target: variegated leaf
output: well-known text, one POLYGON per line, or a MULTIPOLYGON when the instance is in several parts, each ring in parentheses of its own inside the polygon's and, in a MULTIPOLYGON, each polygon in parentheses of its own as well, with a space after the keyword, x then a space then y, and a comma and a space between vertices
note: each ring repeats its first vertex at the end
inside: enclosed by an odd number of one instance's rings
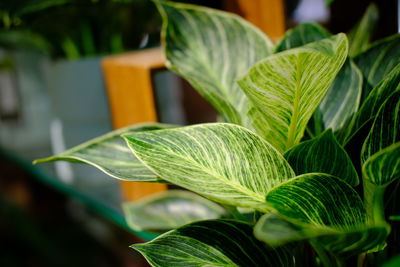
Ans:
POLYGON ((247 98, 237 85, 236 80, 240 77, 255 63, 272 53, 272 43, 262 32, 243 19, 235 15, 217 10, 196 6, 165 1, 156 1, 164 20, 163 33, 167 66, 173 71, 185 78, 204 98, 208 100, 221 115, 229 122, 246 125, 248 106, 247 98))
POLYGON ((169 230, 197 221, 209 219, 218 219, 224 216, 227 216, 227 211, 223 208, 215 203, 189 191, 179 190, 170 190, 152 195, 134 202, 126 202, 123 204, 123 208, 126 219, 129 226, 138 231, 152 231, 161 232, 169 230))
POLYGON ((366 80, 363 87, 363 100, 367 97, 371 89, 377 85, 388 73, 400 63, 400 34, 396 34, 372 44, 370 48, 353 59, 362 72, 366 80))
POLYGON ((337 253, 353 254, 372 249, 384 241, 388 233, 385 225, 367 225, 368 217, 362 201, 357 192, 349 185, 345 182, 333 176, 319 173, 311 173, 298 176, 287 182, 277 186, 268 193, 266 199, 269 204, 285 218, 289 221, 284 224, 279 223, 277 226, 269 225, 264 225, 266 218, 256 228, 256 236, 268 243, 281 244, 291 241, 310 238, 320 246, 330 251, 337 253), (274 233, 267 233, 272 229, 268 227, 281 227, 282 236, 280 237, 274 233))
POLYGON ((314 23, 305 23, 297 26, 287 31, 284 36, 280 41, 275 48, 275 52, 281 52, 285 50, 294 48, 329 37, 331 34, 326 30, 319 25, 314 23))
POLYGON ((332 85, 318 107, 322 117, 322 121, 325 129, 332 128, 335 132, 343 127, 352 117, 358 110, 362 93, 362 73, 354 63, 352 60, 347 60, 336 77, 332 85))
POLYGON ((364 14, 362 18, 353 29, 352 29, 348 35, 349 43, 349 55, 353 57, 367 49, 371 40, 373 34, 378 22, 379 12, 377 6, 372 2, 368 7, 364 14))
POLYGON ((371 183, 376 185, 385 187, 386 186, 395 180, 400 178, 400 142, 397 142, 381 150, 370 157, 366 161, 363 165, 363 177, 371 183))
POLYGON ((128 144, 137 157, 149 168, 169 182, 181 186, 204 196, 217 202, 235 206, 248 207, 267 212, 268 208, 265 203, 265 196, 270 188, 287 180, 294 176, 293 171, 281 154, 259 136, 243 127, 232 124, 215 123, 198 125, 152 132, 145 132, 123 135, 128 144))
POLYGON ((59 161, 68 161, 89 164, 99 169, 105 173, 115 178, 123 180, 133 181, 160 182, 161 179, 141 163, 132 153, 124 141, 120 136, 121 134, 145 131, 150 131, 173 127, 169 125, 155 123, 153 124, 139 124, 116 130, 105 135, 98 137, 80 145, 70 149, 58 155, 47 158, 34 161, 34 164, 46 162, 59 161))
POLYGON ((310 140, 305 141, 294 147, 285 153, 284 156, 291 166, 296 174, 297 175, 315 172, 330 174, 342 179, 351 185, 356 186, 359 182, 357 173, 350 158, 344 149, 340 146, 331 130, 328 130, 319 136, 310 140))
POLYGON ((329 88, 335 77, 344 63, 347 56, 347 40, 344 34, 340 34, 297 48, 285 51, 268 57, 254 66, 238 83, 251 101, 255 108, 250 114, 254 126, 258 133, 263 136, 280 151, 283 152, 298 144, 302 137, 307 124, 310 118, 329 88))
POLYGON ((221 266, 232 267, 263 266, 295 266, 296 261, 294 255, 294 251, 286 247, 279 248, 275 249, 267 248, 260 242, 253 237, 252 230, 252 226, 249 224, 232 220, 209 220, 190 224, 164 234, 145 244, 136 244, 131 247, 141 253, 148 261, 151 265, 156 267, 199 266, 221 266))
POLYGON ((351 255, 357 254, 374 248, 385 240, 387 234, 387 230, 385 226, 360 225, 354 226, 347 226, 342 229, 302 223, 295 221, 292 223, 291 221, 273 213, 269 213, 262 216, 255 226, 254 231, 256 238, 264 242, 273 247, 278 247, 288 243, 304 240, 308 240, 313 244, 321 247, 331 252, 351 255))
POLYGON ((379 109, 389 96, 395 92, 400 90, 400 64, 399 64, 377 84, 370 93, 362 105, 360 109, 355 115, 353 123, 348 129, 349 130, 346 134, 345 143, 347 143, 353 135, 367 123, 371 120, 375 118, 378 113, 379 109))
POLYGON ((361 157, 363 164, 370 157, 381 150, 395 143, 400 142, 400 91, 396 91, 387 99, 381 107, 375 119, 371 130, 367 138, 364 143, 361 157))

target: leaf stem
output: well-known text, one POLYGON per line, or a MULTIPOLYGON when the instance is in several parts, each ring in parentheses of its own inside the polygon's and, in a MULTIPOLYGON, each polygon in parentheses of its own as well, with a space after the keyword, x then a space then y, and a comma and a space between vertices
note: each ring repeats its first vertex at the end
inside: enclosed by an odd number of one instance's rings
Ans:
POLYGON ((237 207, 228 205, 224 205, 225 208, 231 213, 234 218, 242 221, 246 221, 246 217, 238 211, 237 207))
POLYGON ((368 181, 364 179, 363 183, 364 191, 364 200, 366 209, 370 222, 374 224, 386 224, 385 216, 384 211, 384 195, 386 186, 381 186, 373 184, 368 181))
POLYGON ((342 260, 338 257, 327 251, 321 247, 315 244, 311 243, 311 244, 318 256, 321 261, 322 265, 325 267, 344 267, 345 265, 342 260))

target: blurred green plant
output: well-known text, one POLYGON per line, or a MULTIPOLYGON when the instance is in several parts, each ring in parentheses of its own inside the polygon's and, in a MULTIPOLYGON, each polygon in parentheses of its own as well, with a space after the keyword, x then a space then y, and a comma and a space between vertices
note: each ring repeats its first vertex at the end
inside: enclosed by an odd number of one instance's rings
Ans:
POLYGON ((91 56, 119 53, 128 50, 136 49, 140 47, 158 44, 159 40, 159 31, 160 19, 153 2, 146 0, 16 0, 3 0, 0 5, 0 46, 9 49, 33 49, 47 52, 55 58, 61 58, 74 59, 91 56))

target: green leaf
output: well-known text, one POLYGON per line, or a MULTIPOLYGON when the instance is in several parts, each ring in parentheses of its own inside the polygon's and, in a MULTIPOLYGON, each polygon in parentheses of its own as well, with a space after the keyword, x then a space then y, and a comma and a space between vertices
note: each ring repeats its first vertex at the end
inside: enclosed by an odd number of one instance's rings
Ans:
POLYGON ((318 109, 321 113, 324 126, 325 129, 332 128, 335 132, 345 126, 346 124, 358 110, 362 92, 362 73, 354 63, 352 60, 347 60, 333 82, 327 93, 321 102, 318 109))
POLYGON ((248 100, 236 83, 237 79, 243 75, 255 63, 272 53, 272 43, 262 32, 243 19, 232 14, 208 8, 165 1, 156 1, 164 20, 163 35, 167 65, 170 69, 185 78, 204 98, 208 100, 221 115, 229 122, 246 125, 248 106, 248 100))
POLYGON ((372 2, 368 7, 364 14, 362 18, 353 29, 349 32, 348 36, 349 42, 349 55, 353 57, 367 49, 371 40, 373 34, 378 22, 379 12, 377 6, 372 2))
POLYGON ((382 267, 396 267, 400 266, 400 256, 397 256, 393 258, 392 259, 381 266, 382 267))
POLYGON ((319 173, 310 173, 301 175, 275 187, 268 193, 266 199, 269 204, 280 213, 285 216, 301 222, 315 225, 337 227, 342 227, 348 225, 355 225, 364 224, 367 218, 363 204, 357 192, 349 185, 345 182, 331 175, 319 173))
POLYGON ((280 41, 275 48, 275 52, 280 52, 285 50, 294 48, 329 37, 331 34, 326 30, 319 25, 314 23, 304 23, 306 24, 301 24, 287 31, 284 36, 280 41))
POLYGON ((344 34, 340 34, 297 48, 285 51, 268 57, 253 67, 239 82, 240 86, 250 99, 255 108, 249 114, 258 133, 263 136, 280 151, 284 152, 300 142, 310 118, 329 88, 344 62, 347 56, 347 40, 344 34))
POLYGON ((273 247, 278 247, 293 242, 304 240, 308 240, 312 243, 334 253, 343 253, 348 255, 352 255, 371 250, 384 241, 387 235, 387 231, 385 227, 362 225, 347 227, 343 229, 337 229, 329 227, 300 223, 295 221, 293 223, 274 213, 270 213, 262 216, 254 228, 254 233, 255 237, 273 247))
POLYGON ((400 142, 398 142, 385 148, 376 153, 367 159, 362 168, 363 177, 369 181, 373 184, 381 186, 385 186, 389 184, 395 180, 400 178, 400 142))
POLYGON ((20 49, 35 50, 41 52, 49 52, 51 48, 49 43, 41 36, 32 32, 25 30, 11 30, 9 31, 0 31, 0 47, 11 50, 20 49))
POLYGON ((375 118, 378 113, 379 109, 389 96, 395 92, 400 90, 400 64, 399 64, 377 84, 370 93, 362 105, 360 109, 355 115, 354 121, 349 130, 346 137, 346 144, 350 139, 351 137, 369 121, 375 118))
POLYGON ((337 253, 354 254, 374 248, 385 240, 387 233, 386 225, 367 225, 367 215, 362 200, 354 189, 344 181, 330 175, 315 173, 301 175, 287 182, 277 186, 268 193, 266 199, 269 204, 285 218, 287 218, 288 222, 275 221, 273 225, 268 225, 269 218, 265 216, 256 228, 256 236, 267 243, 271 242, 276 245, 296 240, 311 238, 313 242, 327 250, 337 253), (283 236, 280 236, 274 231, 281 231, 283 236))
POLYGON ((344 149, 340 146, 331 130, 328 130, 319 136, 310 140, 303 142, 286 152, 284 156, 291 166, 296 174, 297 175, 315 172, 330 174, 342 179, 351 185, 356 186, 359 182, 357 173, 350 158, 344 149))
POLYGON ((164 234, 145 244, 136 244, 131 246, 144 256, 152 266, 158 267, 181 266, 224 266, 228 267, 241 266, 245 267, 250 266, 295 266, 295 259, 292 251, 285 247, 276 249, 267 248, 260 242, 253 237, 252 230, 252 226, 246 223, 230 220, 209 220, 190 224, 164 234))
POLYGON ((265 195, 272 187, 285 181, 294 176, 293 171, 281 154, 260 137, 247 129, 233 124, 213 123, 149 132, 123 135, 128 144, 137 157, 154 172, 170 182, 188 189, 217 202, 234 206, 250 207, 262 211, 267 211, 268 209, 265 203, 265 195))
POLYGON ((396 91, 386 100, 379 110, 377 115, 372 126, 372 128, 367 138, 364 143, 362 150, 362 154, 361 158, 363 163, 367 161, 371 156, 385 148, 397 142, 400 142, 400 91, 396 91))
POLYGON ((138 231, 164 231, 176 228, 192 222, 209 219, 217 219, 227 215, 227 211, 223 208, 215 203, 188 191, 178 190, 168 190, 168 191, 155 194, 135 202, 127 202, 123 204, 123 208, 126 219, 129 226, 138 231))
POLYGON ((124 141, 119 135, 123 134, 144 131, 149 131, 172 127, 173 126, 154 123, 155 124, 140 124, 120 129, 94 139, 66 151, 58 155, 47 158, 34 161, 34 164, 46 162, 61 161, 59 160, 89 164, 99 169, 105 173, 115 178, 129 181, 152 182, 161 182, 160 178, 143 165, 132 153, 124 141))
POLYGON ((367 97, 371 89, 377 85, 386 75, 400 63, 400 34, 397 34, 381 40, 373 44, 369 49, 355 57, 354 60, 355 62, 362 72, 366 80, 365 87, 364 85, 363 100, 367 97))

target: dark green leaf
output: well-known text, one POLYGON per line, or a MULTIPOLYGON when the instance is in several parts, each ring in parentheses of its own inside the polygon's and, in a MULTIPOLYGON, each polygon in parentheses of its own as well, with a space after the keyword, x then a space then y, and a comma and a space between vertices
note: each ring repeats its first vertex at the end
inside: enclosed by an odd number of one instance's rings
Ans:
POLYGON ((223 208, 215 203, 188 191, 178 190, 168 190, 168 191, 150 195, 149 197, 143 198, 135 202, 126 202, 123 204, 123 208, 126 219, 129 226, 138 231, 154 231, 158 232, 172 229, 197 221, 209 219, 217 219, 227 215, 227 211, 223 208))
POLYGON ((353 226, 349 226, 341 229, 317 225, 300 223, 295 221, 291 223, 289 219, 285 219, 274 213, 269 213, 260 218, 254 229, 254 233, 257 239, 265 242, 272 247, 277 247, 292 242, 304 240, 309 240, 314 244, 334 253, 340 253, 349 255, 353 255, 361 252, 370 250, 384 241, 387 235, 387 231, 385 227, 363 225, 353 226))
POLYGON ((156 1, 164 20, 163 35, 165 42, 165 52, 168 67, 186 79, 204 98, 208 100, 221 115, 229 122, 246 125, 248 106, 247 98, 236 83, 237 79, 243 75, 255 63, 272 53, 272 43, 262 32, 240 17, 229 13, 203 7, 165 1, 156 1))
POLYGON ((303 238, 310 239, 318 245, 332 252, 351 254, 369 250, 382 243, 387 235, 387 225, 368 225, 368 218, 362 201, 356 191, 345 182, 332 176, 324 174, 312 173, 299 176, 289 181, 277 186, 268 193, 266 198, 267 202, 283 216, 287 222, 272 218, 277 225, 268 225, 265 221, 268 217, 264 218, 256 228, 256 233, 258 237, 268 243, 273 239, 276 244, 297 240, 303 238), (283 232, 281 237, 271 230, 283 232))
POLYGON ((155 267, 200 266, 224 266, 228 267, 240 266, 244 267, 253 266, 295 266, 294 252, 284 247, 276 249, 268 249, 260 242, 253 237, 251 225, 245 223, 232 220, 212 220, 193 223, 182 227, 164 234, 145 244, 138 244, 131 246, 138 251, 155 267))
POLYGON ((145 131, 149 131, 172 127, 173 126, 154 123, 156 124, 140 124, 120 129, 94 139, 66 151, 58 155, 47 158, 34 161, 34 164, 39 163, 64 160, 73 162, 86 163, 96 167, 112 177, 123 180, 134 181, 147 181, 145 182, 162 181, 158 177, 140 162, 132 153, 124 141, 120 136, 121 134, 145 131))
POLYGON ((353 59, 362 72, 364 76, 366 81, 365 85, 363 89, 363 100, 367 97, 371 89, 377 85, 386 75, 400 63, 400 34, 396 34, 375 43, 367 50, 353 59))
POLYGON ((344 149, 339 145, 331 130, 328 130, 317 137, 299 144, 284 154, 284 156, 291 166, 296 174, 297 175, 314 172, 330 174, 342 179, 353 186, 357 185, 359 181, 357 173, 353 165, 351 160, 344 149))
POLYGON ((319 25, 314 23, 304 23, 306 24, 301 24, 287 31, 284 36, 280 41, 275 48, 275 52, 280 52, 285 50, 302 46, 306 44, 320 40, 329 37, 331 34, 326 30, 319 25))
POLYGON ((379 109, 389 96, 395 92, 400 90, 400 64, 398 64, 390 73, 386 75, 384 79, 375 86, 362 105, 359 111, 355 114, 354 122, 349 129, 350 131, 347 133, 346 144, 350 138, 369 121, 375 118, 378 113, 379 109))
POLYGON ((367 159, 363 166, 362 170, 364 178, 368 180, 373 184, 381 186, 385 186, 389 184, 395 180, 400 178, 400 142, 398 142, 385 148, 376 153, 367 159))
POLYGON ((353 57, 362 52, 368 47, 375 29, 378 21, 379 13, 377 6, 372 2, 368 7, 364 14, 362 18, 357 24, 350 32, 348 35, 349 43, 349 55, 353 57))
POLYGON ((318 109, 322 117, 322 121, 324 125, 324 129, 332 128, 334 132, 342 128, 350 119, 354 113, 356 113, 359 107, 362 91, 362 73, 352 61, 348 59, 341 69, 327 93, 319 105, 318 109))
POLYGON ((400 256, 397 256, 393 258, 392 259, 381 266, 382 267, 396 267, 400 266, 400 256))
POLYGON ((243 127, 234 124, 215 123, 211 124, 203 124, 173 129, 124 135, 128 144, 137 157, 148 167, 165 180, 193 191, 217 202, 229 205, 247 207, 262 211, 268 211, 265 201, 265 196, 270 188, 287 180, 294 176, 294 172, 281 154, 262 138, 243 127))
POLYGON ((376 153, 389 146, 395 143, 400 142, 400 91, 396 91, 387 99, 381 107, 375 119, 370 132, 364 144, 362 152, 362 162, 365 162, 370 157, 376 153))

